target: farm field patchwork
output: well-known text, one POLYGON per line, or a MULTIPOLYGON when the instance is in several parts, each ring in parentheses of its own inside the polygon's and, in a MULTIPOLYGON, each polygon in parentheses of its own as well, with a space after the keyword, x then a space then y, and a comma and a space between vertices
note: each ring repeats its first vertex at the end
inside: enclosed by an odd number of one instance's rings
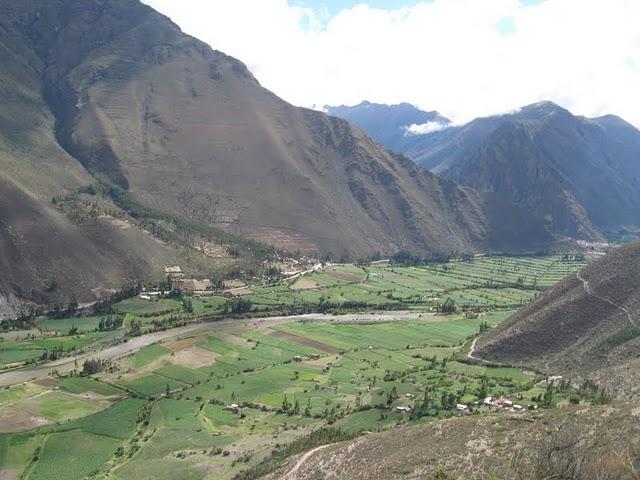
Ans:
MULTIPOLYGON (((60 389, 78 394, 109 395, 115 402, 95 413, 76 414, 75 419, 25 431, 34 440, 23 442, 24 433, 4 432, 0 438, 6 460, 31 455, 38 448, 38 460, 28 465, 16 460, 10 461, 27 472, 26 479, 54 478, 63 471, 72 479, 80 479, 94 471, 96 479, 105 474, 121 480, 138 479, 142 473, 153 478, 195 479, 232 478, 236 473, 266 458, 274 448, 323 427, 339 428, 347 432, 373 431, 455 415, 455 403, 464 402, 481 411, 479 403, 484 395, 505 396, 527 404, 537 404, 541 389, 534 374, 516 369, 466 364, 464 346, 483 324, 496 325, 509 313, 505 311, 471 317, 464 315, 433 316, 383 323, 313 321, 282 322, 254 329, 237 327, 227 331, 175 341, 155 347, 162 355, 154 358, 152 372, 131 367, 90 377, 66 377, 56 381, 60 389), (195 369, 175 362, 181 349, 192 349, 194 344, 215 354, 211 363, 195 369), (58 455, 64 445, 78 446, 73 455, 58 455), (408 407, 411 413, 400 411, 408 407)), ((29 401, 47 388, 29 384, 0 391, 8 401, 29 401)), ((60 403, 50 402, 48 410, 68 408, 60 403)))
MULTIPOLYGON (((556 257, 488 257, 416 267, 334 265, 306 276, 304 288, 285 282, 274 285, 248 286, 252 311, 281 311, 288 306, 329 305, 331 309, 394 309, 417 310, 415 318, 380 322, 316 319, 259 323, 244 320, 226 327, 150 345, 93 376, 53 377, 0 390, 0 475, 30 479, 67 478, 111 478, 123 480, 143 478, 205 480, 229 479, 262 461, 291 442, 323 429, 336 428, 351 435, 458 415, 456 404, 463 403, 482 414, 484 396, 504 397, 525 406, 545 407, 565 400, 570 393, 553 390, 549 398, 540 376, 517 369, 474 364, 465 357, 468 344, 479 331, 495 326, 553 282, 583 265, 579 260, 556 257), (4 420, 17 411, 27 412, 29 418, 19 423, 4 420), (447 299, 453 302, 455 314, 438 314, 447 299), (74 455, 63 455, 65 445, 74 449, 74 455)), ((0 354, 24 350, 41 352, 57 344, 81 348, 94 341, 121 333, 137 322, 148 323, 183 312, 183 302, 171 298, 154 301, 131 299, 114 306, 114 315, 126 316, 119 333, 95 331, 103 318, 42 319, 28 335, 8 332, 0 347, 0 354), (78 331, 74 336, 65 333, 74 326, 78 331)), ((225 308, 227 296, 192 298, 193 318, 225 308)))

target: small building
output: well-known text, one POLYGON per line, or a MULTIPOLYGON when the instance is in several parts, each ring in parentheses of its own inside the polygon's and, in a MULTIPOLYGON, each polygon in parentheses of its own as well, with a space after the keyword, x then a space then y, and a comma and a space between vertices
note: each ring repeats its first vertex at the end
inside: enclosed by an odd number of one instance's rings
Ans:
POLYGON ((239 405, 235 403, 231 403, 233 404, 226 405, 225 408, 227 410, 236 413, 239 411, 239 405))
POLYGON ((412 409, 410 408, 412 407, 404 406, 398 406, 395 408, 396 412, 403 413, 410 413, 412 409))
POLYGON ((463 404, 457 404, 456 406, 456 410, 459 412, 464 413, 468 413, 469 411, 469 409, 467 405, 463 404))
POLYGON ((486 406, 492 406, 494 405, 494 401, 493 397, 489 396, 490 397, 486 397, 483 401, 483 404, 486 406))

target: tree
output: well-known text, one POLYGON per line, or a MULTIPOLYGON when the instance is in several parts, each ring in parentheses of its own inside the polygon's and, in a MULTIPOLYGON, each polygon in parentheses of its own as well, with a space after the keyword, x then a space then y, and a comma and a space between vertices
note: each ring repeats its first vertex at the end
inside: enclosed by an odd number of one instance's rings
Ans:
POLYGON ((234 298, 227 300, 225 308, 227 313, 236 314, 242 314, 250 312, 252 308, 252 304, 250 300, 245 299, 241 297, 234 297, 234 298))
POLYGON ((189 296, 189 298, 184 298, 183 301, 183 309, 186 313, 190 314, 194 314, 194 310, 192 300, 189 296))
POLYGON ((85 376, 89 376, 100 372, 107 368, 110 363, 106 360, 87 359, 83 364, 83 368, 81 374, 81 375, 85 376))
POLYGON ((487 397, 488 389, 488 380, 486 375, 482 375, 480 378, 480 386, 478 394, 479 399, 483 399, 487 397))
POLYGON ((456 308, 455 301, 451 298, 447 298, 443 304, 442 304, 440 309, 442 313, 447 314, 451 314, 456 312, 456 308))
POLYGON ((386 403, 389 408, 397 398, 398 398, 396 386, 394 385, 391 389, 387 395, 387 399, 386 403))
POLYGON ((288 412, 291 406, 288 399, 286 394, 285 393, 282 404, 281 409, 284 412, 288 412))
POLYGON ((74 315, 77 311, 79 306, 77 298, 73 296, 70 301, 67 307, 66 311, 68 315, 74 315))
POLYGON ((74 336, 78 334, 78 329, 75 323, 76 322, 74 322, 69 330, 68 335, 70 336, 74 336))

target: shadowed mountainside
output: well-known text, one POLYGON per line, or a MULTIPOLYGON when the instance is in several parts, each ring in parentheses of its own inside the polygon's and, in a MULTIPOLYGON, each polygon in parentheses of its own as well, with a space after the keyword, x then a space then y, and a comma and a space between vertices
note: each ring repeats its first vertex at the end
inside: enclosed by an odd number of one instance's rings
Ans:
POLYGON ((586 267, 576 275, 566 278, 535 301, 520 310, 493 331, 477 340, 476 355, 484 359, 513 364, 533 366, 550 373, 593 378, 615 391, 619 396, 627 398, 640 394, 638 383, 640 340, 640 242, 621 247, 586 267))
POLYGON ((42 293, 41 274, 69 277, 91 277, 80 290, 83 295, 104 286, 121 283, 122 278, 139 278, 184 255, 172 245, 162 244, 136 227, 136 238, 122 239, 122 225, 109 217, 113 206, 110 198, 96 198, 101 215, 86 223, 71 222, 51 198, 72 195, 96 183, 121 190, 135 205, 207 227, 214 227, 292 250, 354 255, 410 249, 430 252, 471 251, 528 251, 546 249, 552 240, 540 220, 491 195, 460 187, 422 171, 409 160, 385 150, 348 123, 315 111, 293 107, 263 88, 242 63, 181 32, 170 20, 135 0, 0 0, 0 160, 2 181, 3 264, 13 266, 1 286, 5 296, 18 289, 42 293), (26 230, 27 239, 48 238, 52 254, 40 255, 41 245, 32 241, 27 249, 16 250, 19 242, 10 232, 26 230), (47 264, 69 265, 53 274, 47 264), (95 263, 95 276, 84 268, 95 263), (114 236, 113 242, 96 241, 114 236), (40 221, 32 221, 37 210, 40 221))
MULTIPOLYGON (((541 102, 523 108, 514 113, 477 119, 465 125, 445 128, 421 135, 404 136, 403 141, 387 143, 389 147, 412 158, 419 164, 444 177, 480 190, 498 193, 530 211, 544 216, 551 230, 563 235, 592 240, 602 240, 604 235, 617 235, 626 231, 637 231, 640 217, 640 131, 620 118, 610 115, 594 118, 576 116, 551 102, 541 102)), ((367 119, 376 129, 368 131, 387 139, 396 129, 388 125, 385 134, 378 133, 379 124, 384 124, 385 114, 379 111, 379 119, 367 119)))

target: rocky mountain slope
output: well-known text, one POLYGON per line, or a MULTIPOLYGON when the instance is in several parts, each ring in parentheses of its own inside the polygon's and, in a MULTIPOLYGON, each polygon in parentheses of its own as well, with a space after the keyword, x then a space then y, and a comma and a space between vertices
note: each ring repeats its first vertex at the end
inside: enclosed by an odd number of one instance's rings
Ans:
POLYGON ((186 219, 197 233, 219 226, 229 232, 294 250, 357 255, 402 249, 429 251, 506 250, 513 251, 547 249, 551 238, 540 221, 492 195, 461 187, 422 171, 409 160, 389 152, 347 122, 314 111, 293 107, 262 87, 242 63, 185 34, 168 19, 136 0, 0 0, 0 152, 2 245, 0 263, 9 267, 0 287, 5 297, 29 290, 35 298, 47 290, 42 278, 64 279, 66 295, 76 291, 89 298, 92 291, 121 282, 123 278, 138 278, 185 254, 167 239, 185 231, 176 219, 186 219), (123 222, 116 213, 131 221, 132 210, 147 223, 123 222), (94 204, 98 207, 78 221, 77 212, 94 204))
POLYGON ((476 355, 484 359, 513 364, 531 366, 552 373, 597 380, 623 398, 637 397, 640 392, 638 381, 640 341, 640 243, 633 243, 619 248, 601 259, 590 264, 576 275, 568 277, 538 299, 522 309, 484 337, 479 338, 476 345, 476 355))
POLYGON ((623 231, 636 231, 640 222, 640 131, 620 118, 610 115, 592 119, 573 115, 568 111, 550 102, 542 102, 527 106, 514 113, 477 119, 465 125, 446 128, 422 135, 413 135, 405 143, 393 145, 398 151, 412 158, 419 164, 442 176, 483 191, 496 192, 531 211, 544 215, 550 228, 557 233, 583 239, 600 240, 605 236, 616 235, 623 231))

